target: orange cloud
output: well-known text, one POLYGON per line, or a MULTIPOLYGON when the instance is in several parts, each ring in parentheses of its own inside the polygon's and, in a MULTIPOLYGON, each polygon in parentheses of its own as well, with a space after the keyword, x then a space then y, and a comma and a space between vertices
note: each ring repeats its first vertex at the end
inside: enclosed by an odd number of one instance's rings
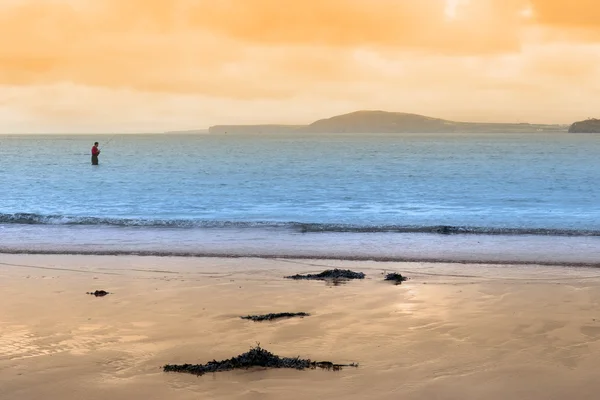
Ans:
POLYGON ((42 3, 24 0, 4 5, 0 16, 0 36, 7 39, 0 48, 0 83, 21 85, 66 82, 103 87, 121 87, 149 91, 210 94, 239 97, 281 97, 294 92, 285 81, 354 79, 361 74, 352 64, 351 49, 360 46, 434 51, 454 54, 494 52, 513 48, 518 44, 515 37, 495 32, 506 20, 493 23, 499 9, 494 1, 482 0, 465 11, 466 23, 451 23, 445 19, 443 0, 403 1, 323 0, 283 2, 272 0, 171 1, 167 0, 58 0, 42 3), (278 87, 269 82, 273 77, 281 78, 278 87), (475 28, 481 31, 475 37, 469 30, 475 28))
POLYGON ((532 20, 540 30, 543 30, 543 40, 547 42, 577 42, 600 43, 600 2, 593 0, 531 0, 532 20))
POLYGON ((541 24, 561 27, 582 28, 590 28, 600 32, 600 3, 596 0, 529 0, 533 9, 536 21, 541 24))
POLYGON ((271 122, 272 109, 293 113, 282 121, 302 122, 313 117, 311 106, 323 115, 360 108, 383 108, 467 119, 487 114, 486 119, 509 115, 508 108, 519 108, 519 116, 531 111, 538 122, 553 103, 547 97, 560 92, 562 114, 553 113, 553 119, 577 115, 575 107, 589 107, 600 89, 593 82, 600 81, 596 42, 600 42, 600 3, 592 0, 323 0, 0 0, 0 109, 0 116, 29 115, 58 120, 72 118, 70 107, 78 108, 82 121, 104 118, 103 110, 87 115, 87 110, 95 107, 113 110, 118 103, 121 111, 142 115, 147 107, 156 116, 163 110, 167 122, 195 119, 199 109, 214 119, 206 123, 231 122, 231 107, 245 107, 252 111, 237 122, 271 122), (8 86, 25 90, 18 101, 3 94, 8 86), (268 101, 267 117, 260 117, 256 102, 268 101), (40 99, 35 100, 37 89, 57 86, 61 90, 40 90, 40 99), (65 102, 47 107, 48 100, 65 102), (123 92, 132 93, 126 100, 120 100, 123 92), (460 114, 458 108, 465 108, 470 115, 460 114), (179 98, 173 107, 171 96, 179 98), (531 15, 522 11, 531 8, 531 15))
POLYGON ((220 2, 203 3, 191 9, 189 20, 192 25, 213 31, 239 40, 265 44, 305 44, 335 46, 386 46, 423 48, 452 53, 484 53, 515 49, 518 44, 516 38, 507 28, 506 4, 488 0, 481 0, 461 10, 465 13, 463 22, 452 23, 445 14, 446 0, 399 1, 395 0, 322 0, 282 2, 278 0, 225 0, 220 2), (505 27, 500 35, 501 23, 505 27), (473 31, 478 31, 478 35, 472 35, 473 31))

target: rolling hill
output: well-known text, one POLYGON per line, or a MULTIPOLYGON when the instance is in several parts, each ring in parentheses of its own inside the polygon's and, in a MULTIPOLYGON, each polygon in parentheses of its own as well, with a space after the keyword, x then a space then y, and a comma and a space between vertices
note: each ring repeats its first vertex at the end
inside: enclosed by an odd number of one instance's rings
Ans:
POLYGON ((307 125, 217 125, 209 128, 210 134, 241 133, 255 134, 260 133, 353 133, 357 134, 364 133, 446 133, 458 132, 469 133, 502 133, 535 132, 567 132, 567 127, 563 125, 553 125, 518 123, 486 123, 458 122, 408 113, 379 111, 357 111, 350 113, 336 116, 316 121, 307 125))

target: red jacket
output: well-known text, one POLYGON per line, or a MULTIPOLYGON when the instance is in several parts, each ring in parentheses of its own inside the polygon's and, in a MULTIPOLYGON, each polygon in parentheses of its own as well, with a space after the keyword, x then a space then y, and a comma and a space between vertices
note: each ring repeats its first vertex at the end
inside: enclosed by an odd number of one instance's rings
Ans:
POLYGON ((95 146, 93 146, 91 151, 92 155, 96 155, 100 154, 100 150, 95 146))

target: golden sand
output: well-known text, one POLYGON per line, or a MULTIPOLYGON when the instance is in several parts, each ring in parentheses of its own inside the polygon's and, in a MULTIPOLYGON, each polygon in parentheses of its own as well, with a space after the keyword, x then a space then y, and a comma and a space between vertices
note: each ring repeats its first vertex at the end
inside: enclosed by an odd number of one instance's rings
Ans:
POLYGON ((0 399, 99 399, 498 399, 597 399, 600 387, 600 270, 580 268, 484 265, 191 258, 117 257, 0 255, 0 399), (165 363, 201 363, 228 358, 244 352, 257 343, 275 354, 344 363, 358 362, 361 366, 336 372, 319 370, 242 370, 197 376, 161 372, 165 363), (282 275, 323 271, 334 266, 367 273, 367 279, 336 286, 317 281, 294 281, 282 279, 282 275), (288 311, 312 313, 310 317, 259 323, 240 319, 241 315, 288 311), (412 278, 397 287, 382 280, 383 270, 400 272, 412 278), (112 293, 100 299, 85 293, 102 288, 112 293))

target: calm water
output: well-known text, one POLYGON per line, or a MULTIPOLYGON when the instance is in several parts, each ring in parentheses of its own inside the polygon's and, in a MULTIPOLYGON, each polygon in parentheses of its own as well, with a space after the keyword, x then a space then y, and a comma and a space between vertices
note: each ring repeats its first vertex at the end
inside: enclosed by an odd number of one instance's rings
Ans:
POLYGON ((222 136, 161 135, 133 136, 0 136, 0 244, 4 249, 61 248, 67 246, 166 250, 171 249, 233 252, 253 248, 284 248, 291 237, 297 245, 306 241, 303 253, 326 243, 325 248, 344 248, 371 254, 386 254, 381 244, 413 243, 411 248, 427 248, 421 244, 470 240, 437 233, 476 233, 485 236, 540 236, 564 244, 567 237, 586 238, 585 248, 595 254, 600 232, 600 135, 554 134, 461 135, 435 134, 396 135, 222 136), (91 167, 89 153, 94 140, 101 141, 100 167, 91 167), (426 242, 417 240, 428 233, 426 242))

